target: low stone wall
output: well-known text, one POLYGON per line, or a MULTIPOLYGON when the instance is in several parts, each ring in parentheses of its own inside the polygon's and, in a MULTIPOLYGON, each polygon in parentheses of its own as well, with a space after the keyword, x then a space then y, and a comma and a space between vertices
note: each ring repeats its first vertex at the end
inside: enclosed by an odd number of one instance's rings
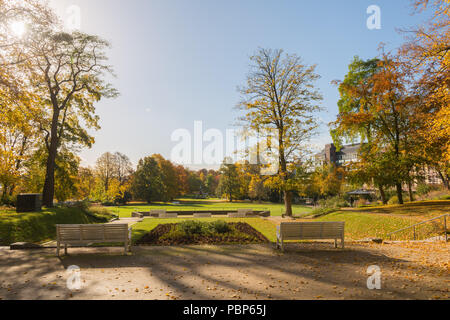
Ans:
MULTIPOLYGON (((230 213, 236 213, 239 211, 231 210, 204 210, 200 211, 197 210, 193 211, 167 211, 167 213, 176 213, 181 217, 185 216, 188 217, 192 216, 197 213, 211 213, 212 215, 227 216, 229 212, 230 213)), ((271 215, 270 211, 253 211, 252 213, 248 213, 246 217, 268 217, 271 215)), ((159 214, 152 214, 149 212, 133 212, 131 217, 136 217, 140 218, 147 217, 152 217, 157 218, 159 214)))

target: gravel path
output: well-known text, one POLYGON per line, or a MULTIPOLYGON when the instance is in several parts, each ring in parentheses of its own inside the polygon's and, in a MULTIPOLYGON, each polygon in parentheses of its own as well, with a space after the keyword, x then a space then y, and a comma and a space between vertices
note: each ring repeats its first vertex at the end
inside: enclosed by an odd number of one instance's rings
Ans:
POLYGON ((304 243, 300 244, 288 244, 288 251, 283 254, 274 250, 272 245, 228 246, 150 247, 135 247, 129 256, 121 255, 121 248, 70 248, 68 257, 57 258, 53 249, 26 251, 12 251, 0 248, 0 299, 234 299, 449 299, 449 243, 410 243, 381 245, 349 243, 345 250, 335 250, 331 243, 304 243), (79 266, 81 270, 82 289, 75 291, 68 290, 66 284, 68 276, 67 268, 73 265, 79 266), (381 290, 367 290, 367 267, 377 264, 381 270, 381 290))

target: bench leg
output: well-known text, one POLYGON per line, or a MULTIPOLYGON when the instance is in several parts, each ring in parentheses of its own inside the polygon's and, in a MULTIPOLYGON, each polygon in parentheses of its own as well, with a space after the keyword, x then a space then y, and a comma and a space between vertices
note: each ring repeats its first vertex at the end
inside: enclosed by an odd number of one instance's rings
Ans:
POLYGON ((60 242, 57 242, 57 247, 56 251, 58 258, 60 255, 60 242))
POLYGON ((334 244, 335 248, 338 248, 338 244, 337 239, 335 239, 334 244))
POLYGON ((65 244, 64 247, 64 254, 67 255, 68 254, 67 251, 67 244, 65 244))
POLYGON ((345 246, 344 236, 341 240, 342 250, 343 248, 344 250, 345 246))

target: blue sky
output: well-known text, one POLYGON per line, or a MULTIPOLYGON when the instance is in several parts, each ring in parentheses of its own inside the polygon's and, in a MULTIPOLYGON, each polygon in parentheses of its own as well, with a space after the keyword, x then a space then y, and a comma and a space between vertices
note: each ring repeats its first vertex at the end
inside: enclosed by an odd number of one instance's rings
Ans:
MULTIPOLYGON (((380 42, 386 43, 387 48, 397 48, 403 41, 403 36, 396 29, 416 25, 426 18, 422 15, 413 15, 409 0, 345 0, 339 1, 329 0, 146 0, 51 0, 52 5, 63 19, 66 15, 66 9, 72 4, 81 8, 81 29, 86 32, 98 34, 111 42, 110 62, 114 67, 118 78, 111 80, 122 95, 117 99, 101 101, 97 106, 102 129, 93 133, 97 141, 93 148, 82 152, 83 165, 93 165, 98 156, 107 151, 119 151, 128 155, 134 164, 143 157, 157 152, 168 158, 175 143, 170 140, 173 130, 184 128, 192 131, 196 120, 202 120, 205 128, 215 128, 222 130, 232 128, 238 115, 233 108, 240 101, 236 86, 243 85, 248 69, 250 56, 260 47, 278 49, 301 56, 307 64, 318 64, 317 72, 323 77, 316 83, 324 97, 322 104, 325 111, 319 115, 325 124, 335 119, 337 112, 338 91, 330 82, 345 77, 349 63, 355 55, 365 58, 371 58, 377 55, 380 42), (367 9, 371 5, 377 5, 381 8, 382 30, 370 30, 366 27, 367 9)), ((320 128, 320 134, 314 142, 319 145, 331 142, 326 124, 320 128)))

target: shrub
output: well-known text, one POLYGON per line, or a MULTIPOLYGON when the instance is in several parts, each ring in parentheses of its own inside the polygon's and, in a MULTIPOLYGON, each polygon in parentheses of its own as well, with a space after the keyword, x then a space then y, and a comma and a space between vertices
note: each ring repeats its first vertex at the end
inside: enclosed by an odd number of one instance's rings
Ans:
POLYGON ((101 203, 103 207, 104 206, 115 206, 115 203, 110 201, 106 201, 101 203))
POLYGON ((320 207, 325 208, 336 208, 347 207, 349 206, 347 202, 344 198, 337 196, 335 197, 330 198, 326 199, 323 199, 319 200, 319 203, 320 207))
POLYGON ((0 205, 10 206, 15 207, 16 205, 17 197, 16 195, 10 196, 11 195, 7 195, 2 199, 0 201, 0 205))
POLYGON ((164 234, 161 238, 161 240, 167 240, 165 239, 176 240, 183 239, 187 237, 187 235, 184 231, 179 229, 180 228, 174 227, 176 228, 172 228, 168 233, 164 234))
POLYGON ((88 211, 90 207, 90 205, 89 201, 85 200, 77 202, 71 207, 73 207, 86 211, 88 211))
POLYGON ((399 204, 399 201, 397 196, 394 196, 390 198, 388 202, 389 205, 399 204))
POLYGON ((174 235, 178 237, 182 237, 195 235, 208 234, 224 234, 232 231, 231 227, 226 221, 219 220, 212 222, 203 222, 195 220, 188 220, 178 223, 176 228, 170 232, 172 237, 174 235))
POLYGON ((222 234, 227 233, 231 231, 231 229, 230 225, 226 222, 222 220, 219 220, 209 223, 209 230, 214 233, 222 234))
POLYGON ((202 234, 204 230, 208 227, 205 223, 199 221, 193 220, 188 220, 182 222, 178 224, 178 229, 188 235, 202 234))
POLYGON ((430 185, 424 184, 422 183, 417 186, 416 193, 420 196, 425 195, 431 192, 433 189, 430 185))

